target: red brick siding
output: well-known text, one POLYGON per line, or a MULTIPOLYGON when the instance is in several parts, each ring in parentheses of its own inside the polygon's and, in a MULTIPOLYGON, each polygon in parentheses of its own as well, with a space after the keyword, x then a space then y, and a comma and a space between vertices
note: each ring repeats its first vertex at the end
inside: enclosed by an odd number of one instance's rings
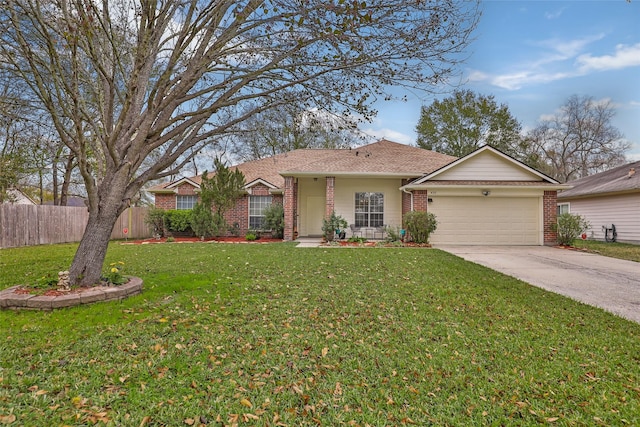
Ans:
POLYGON ((176 194, 155 194, 155 207, 161 209, 165 210, 176 209, 176 194))
MULTIPOLYGON (((236 222, 239 227, 239 232, 241 236, 245 235, 249 229, 249 195, 243 195, 237 200, 236 204, 225 213, 225 220, 231 228, 236 222)), ((167 210, 172 209, 176 209, 176 198, 177 194, 155 194, 155 207, 167 210)), ((193 186, 188 184, 183 184, 176 188, 179 195, 197 195, 193 186)), ((260 184, 251 188, 252 195, 262 196, 266 196, 270 195, 268 187, 260 184)), ((283 195, 273 195, 273 202, 283 204, 283 195)), ((226 232, 222 235, 229 235, 232 233, 226 232)))
POLYGON ((294 181, 293 177, 288 176, 285 177, 284 194, 283 204, 284 204, 285 219, 284 238, 285 241, 290 241, 295 239, 295 217, 296 213, 295 204, 297 188, 297 185, 294 181))
POLYGON ((325 217, 329 217, 335 208, 334 196, 335 194, 335 177, 329 176, 326 179, 326 200, 325 217))
POLYGON ((188 183, 184 183, 176 188, 177 193, 163 194, 155 194, 155 207, 161 209, 168 210, 172 209, 176 209, 177 203, 177 195, 197 195, 196 190, 198 189, 188 183))
POLYGON ((427 190, 417 190, 413 192, 413 205, 414 211, 418 211, 425 212, 428 210, 428 195, 427 190))
MULTIPOLYGON (((402 194, 402 217, 403 219, 405 214, 411 211, 411 194, 407 193, 403 191, 402 194)), ((402 186, 406 185, 409 181, 410 180, 403 179, 401 183, 402 186)))
POLYGON ((543 209, 544 245, 555 245, 557 242, 557 233, 552 230, 552 225, 556 223, 557 219, 557 191, 545 191, 543 198, 543 209))

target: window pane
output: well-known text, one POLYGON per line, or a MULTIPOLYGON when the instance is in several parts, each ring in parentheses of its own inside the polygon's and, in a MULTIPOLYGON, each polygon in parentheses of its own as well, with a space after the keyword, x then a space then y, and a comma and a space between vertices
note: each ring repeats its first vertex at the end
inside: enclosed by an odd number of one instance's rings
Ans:
POLYGON ((263 215, 264 209, 271 205, 272 201, 272 196, 250 196, 249 201, 249 229, 263 229, 264 213, 263 215))
POLYGON ((176 209, 181 210, 188 210, 193 209, 197 201, 197 196, 193 195, 178 195, 176 201, 176 209))
POLYGON ((383 193, 361 192, 355 194, 355 225, 359 227, 373 227, 382 226, 384 223, 384 197, 383 193))

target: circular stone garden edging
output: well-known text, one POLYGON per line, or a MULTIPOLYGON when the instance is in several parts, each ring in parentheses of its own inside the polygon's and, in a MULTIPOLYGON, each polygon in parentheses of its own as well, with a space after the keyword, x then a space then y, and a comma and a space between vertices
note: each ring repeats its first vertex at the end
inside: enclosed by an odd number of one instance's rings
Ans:
POLYGON ((96 302, 107 301, 122 300, 131 296, 141 293, 143 280, 137 277, 131 277, 127 283, 116 286, 99 286, 83 289, 80 291, 57 296, 38 295, 13 292, 21 287, 16 286, 0 291, 0 309, 21 309, 44 310, 50 310, 69 307, 96 302))

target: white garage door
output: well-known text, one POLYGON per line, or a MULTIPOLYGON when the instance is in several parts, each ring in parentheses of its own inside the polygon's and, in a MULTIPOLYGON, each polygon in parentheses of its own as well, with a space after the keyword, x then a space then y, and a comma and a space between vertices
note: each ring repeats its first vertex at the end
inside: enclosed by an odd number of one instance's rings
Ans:
POLYGON ((437 229, 430 237, 430 242, 436 244, 504 245, 540 245, 540 215, 539 198, 535 197, 514 198, 482 197, 433 197, 428 209, 436 215, 438 223, 437 229))

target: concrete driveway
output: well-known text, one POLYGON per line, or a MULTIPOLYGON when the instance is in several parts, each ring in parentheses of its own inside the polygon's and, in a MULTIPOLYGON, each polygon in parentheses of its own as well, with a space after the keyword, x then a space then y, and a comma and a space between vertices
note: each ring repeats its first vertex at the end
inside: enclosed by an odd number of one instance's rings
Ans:
POLYGON ((436 245, 436 248, 446 251, 467 260, 517 278, 535 286, 570 297, 578 301, 601 308, 625 318, 640 323, 640 263, 616 259, 578 251, 540 246, 470 246, 436 245))

